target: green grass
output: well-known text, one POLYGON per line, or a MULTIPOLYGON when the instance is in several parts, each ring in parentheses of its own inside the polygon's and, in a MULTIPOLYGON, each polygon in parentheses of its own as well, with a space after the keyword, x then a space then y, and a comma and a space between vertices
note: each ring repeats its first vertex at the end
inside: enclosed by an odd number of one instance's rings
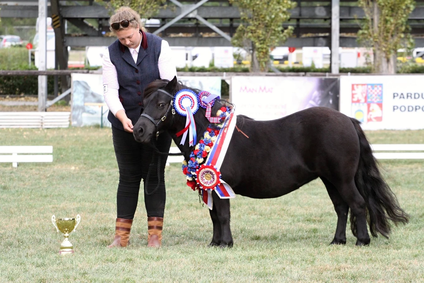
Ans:
MULTIPOLYGON (((131 234, 131 245, 125 249, 109 249, 105 247, 113 240, 116 206, 117 168, 112 146, 110 129, 92 128, 71 128, 67 129, 0 129, 0 145, 54 145, 54 163, 20 163, 17 169, 6 163, 0 163, 0 282, 377 282, 420 282, 424 276, 424 190, 424 161, 381 161, 382 171, 403 207, 411 216, 409 225, 394 227, 390 240, 381 237, 373 238, 369 247, 356 247, 352 233, 347 231, 348 241, 345 246, 329 246, 335 231, 336 217, 324 187, 320 181, 315 181, 284 197, 267 200, 255 200, 238 196, 232 202, 232 229, 235 245, 232 249, 208 248, 213 233, 208 209, 200 204, 197 194, 187 187, 179 163, 167 167, 167 199, 162 248, 158 249, 147 248, 147 222, 143 199, 140 199, 131 234), (74 217, 79 213, 83 219, 76 232, 71 234, 70 241, 75 245, 75 255, 61 257, 58 252, 63 236, 55 231, 50 219, 53 214, 57 217, 74 217)), ((424 131, 367 131, 371 143, 424 143, 424 131)))

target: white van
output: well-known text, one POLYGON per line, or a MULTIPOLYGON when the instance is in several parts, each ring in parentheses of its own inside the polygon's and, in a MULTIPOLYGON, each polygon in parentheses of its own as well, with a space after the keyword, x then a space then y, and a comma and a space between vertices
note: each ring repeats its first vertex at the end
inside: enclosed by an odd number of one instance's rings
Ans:
MULTIPOLYGON (((55 67, 55 33, 51 24, 52 21, 50 17, 47 18, 46 47, 47 55, 46 68, 49 69, 54 69, 55 67)), ((36 32, 36 33, 32 41, 34 53, 35 62, 35 66, 39 69, 39 52, 38 48, 39 42, 38 21, 38 18, 37 17, 36 32)))
MULTIPOLYGON (((47 33, 47 41, 46 45, 47 57, 46 68, 49 69, 54 69, 55 67, 55 34, 53 30, 48 30, 47 33)), ((34 51, 35 65, 38 69, 39 67, 39 51, 38 49, 39 37, 37 32, 32 42, 34 51)))

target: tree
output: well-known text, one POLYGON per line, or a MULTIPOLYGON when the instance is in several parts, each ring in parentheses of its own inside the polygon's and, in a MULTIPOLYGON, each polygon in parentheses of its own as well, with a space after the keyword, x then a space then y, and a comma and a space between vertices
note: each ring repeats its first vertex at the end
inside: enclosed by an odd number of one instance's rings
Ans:
POLYGON ((109 1, 97 0, 95 1, 104 4, 108 9, 113 10, 125 6, 129 7, 140 14, 142 18, 146 18, 147 19, 155 15, 159 10, 161 6, 165 4, 166 0, 111 0, 109 1))
POLYGON ((358 40, 368 46, 372 47, 374 55, 374 63, 373 70, 375 73, 394 74, 396 73, 397 50, 401 48, 411 49, 414 44, 413 40, 410 34, 410 28, 407 21, 410 14, 414 8, 415 0, 359 0, 359 4, 364 10, 366 18, 358 34, 358 40))
POLYGON ((290 14, 289 9, 293 9, 297 3, 286 0, 270 0, 266 1, 260 0, 229 0, 230 4, 236 5, 240 10, 240 14, 241 22, 232 39, 232 45, 252 50, 251 55, 251 71, 255 72, 260 71, 264 72, 268 70, 269 62, 270 48, 277 46, 288 39, 291 35, 293 31, 293 27, 283 28, 283 23, 290 18, 290 14))

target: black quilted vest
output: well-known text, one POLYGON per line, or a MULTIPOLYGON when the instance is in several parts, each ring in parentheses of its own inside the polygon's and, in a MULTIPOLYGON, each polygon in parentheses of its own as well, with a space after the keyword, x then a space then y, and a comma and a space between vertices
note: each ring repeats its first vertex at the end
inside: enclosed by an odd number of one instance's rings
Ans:
MULTIPOLYGON (((135 63, 129 49, 123 45, 117 40, 108 47, 111 61, 116 67, 119 86, 119 97, 129 119, 135 124, 143 110, 143 92, 149 83, 160 78, 158 66, 158 61, 161 50, 161 43, 162 39, 155 35, 142 32, 143 36, 143 43, 139 50, 137 63, 135 63)), ((114 127, 123 130, 121 123, 109 110, 108 119, 114 127)))

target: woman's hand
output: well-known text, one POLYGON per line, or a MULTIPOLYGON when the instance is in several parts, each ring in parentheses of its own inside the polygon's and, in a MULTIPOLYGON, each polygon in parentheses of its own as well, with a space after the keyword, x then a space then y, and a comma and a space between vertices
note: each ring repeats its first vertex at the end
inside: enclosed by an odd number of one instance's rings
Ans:
POLYGON ((133 126, 132 122, 127 116, 124 110, 119 110, 116 114, 115 116, 120 120, 123 126, 124 130, 130 133, 133 133, 133 126))
POLYGON ((123 125, 125 131, 130 132, 128 133, 133 133, 133 125, 131 120, 127 118, 123 121, 121 121, 123 125))

